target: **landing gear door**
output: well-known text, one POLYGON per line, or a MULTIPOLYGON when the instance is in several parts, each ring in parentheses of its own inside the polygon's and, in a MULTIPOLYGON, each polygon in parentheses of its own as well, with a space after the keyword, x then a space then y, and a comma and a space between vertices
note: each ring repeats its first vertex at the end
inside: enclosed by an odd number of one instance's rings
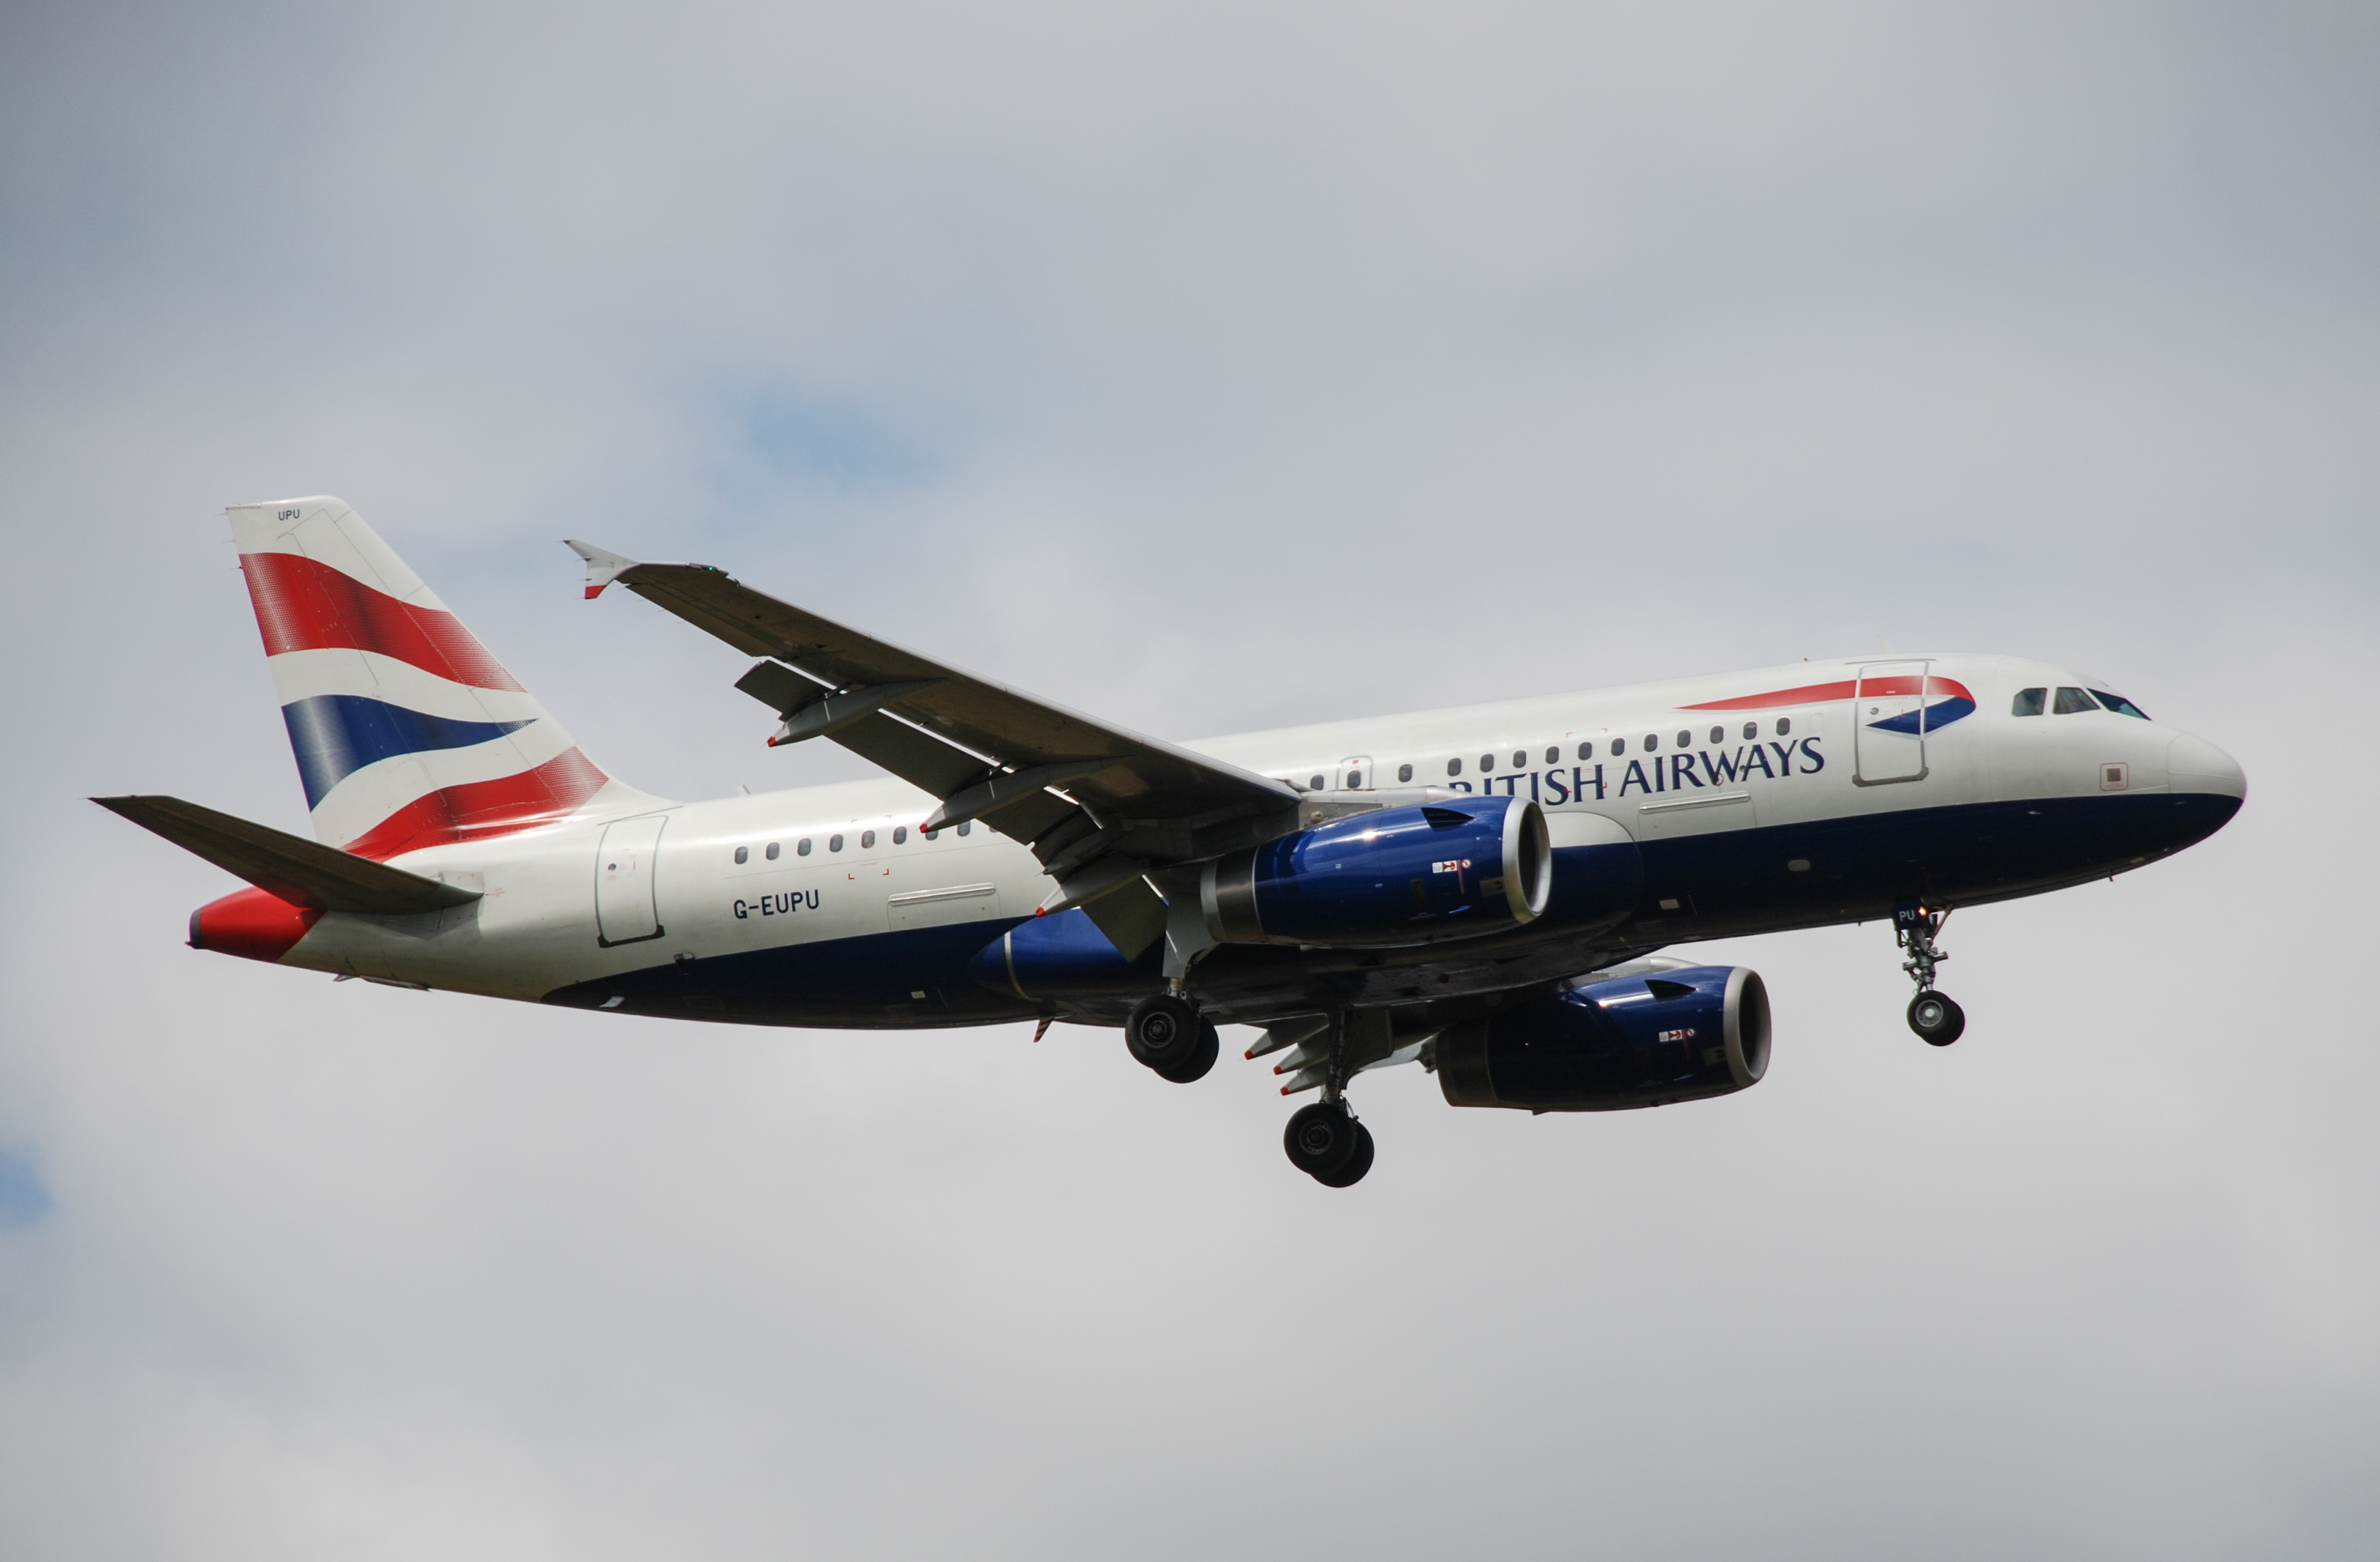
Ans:
POLYGON ((659 938, 663 931, 658 921, 654 871, 659 842, 668 816, 651 815, 613 823, 603 831, 596 865, 596 907, 600 946, 606 947, 659 938))
POLYGON ((1336 780, 1339 790, 1376 790, 1379 782, 1374 775, 1370 757, 1359 756, 1345 758, 1339 764, 1336 780))
POLYGON ((1927 774, 1925 689, 1929 663, 1922 660, 1872 663, 1860 668, 1853 698, 1855 781, 1864 786, 1922 781, 1927 774))

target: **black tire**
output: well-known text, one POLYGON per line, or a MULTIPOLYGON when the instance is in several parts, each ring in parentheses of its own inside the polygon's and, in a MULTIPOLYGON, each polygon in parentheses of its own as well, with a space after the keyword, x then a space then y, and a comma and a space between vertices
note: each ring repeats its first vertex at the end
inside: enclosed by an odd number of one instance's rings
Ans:
POLYGON ((1212 1023, 1201 1020, 1199 1023, 1200 1037, 1197 1049, 1187 1060, 1177 1066, 1157 1071, 1161 1077, 1172 1083, 1186 1084, 1204 1077, 1212 1068, 1220 1057, 1220 1036, 1212 1023))
POLYGON ((1335 1173, 1326 1176, 1317 1175, 1316 1181, 1325 1187, 1344 1188, 1360 1181, 1372 1167, 1375 1156, 1375 1142, 1367 1128, 1358 1120, 1355 1124, 1357 1142, 1355 1152, 1344 1167, 1335 1173))
POLYGON ((1917 994, 1909 1006, 1906 1016, 1909 1026, 1913 1033, 1932 1046, 1946 1047, 1957 1041, 1963 1033, 1965 1017, 1960 1005, 1946 996, 1929 989, 1917 994))
POLYGON ((1188 1002, 1167 993, 1158 993, 1142 999, 1132 1011, 1125 1028, 1127 1047, 1137 1061, 1161 1074, 1190 1067, 1201 1048, 1203 1022, 1188 1002))
POLYGON ((1343 1170, 1356 1156, 1362 1141, 1360 1127, 1342 1102, 1313 1102, 1292 1115, 1284 1131, 1284 1152, 1297 1168, 1322 1181, 1343 1170))

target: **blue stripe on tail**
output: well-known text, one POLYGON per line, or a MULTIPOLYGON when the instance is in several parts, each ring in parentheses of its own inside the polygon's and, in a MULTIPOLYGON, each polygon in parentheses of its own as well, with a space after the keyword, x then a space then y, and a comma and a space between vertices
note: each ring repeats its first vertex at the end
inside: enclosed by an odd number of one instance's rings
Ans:
POLYGON ((470 721, 436 717, 360 696, 325 695, 300 699, 282 708, 310 810, 346 775, 377 761, 407 754, 471 746, 501 737, 530 723, 527 721, 470 721))

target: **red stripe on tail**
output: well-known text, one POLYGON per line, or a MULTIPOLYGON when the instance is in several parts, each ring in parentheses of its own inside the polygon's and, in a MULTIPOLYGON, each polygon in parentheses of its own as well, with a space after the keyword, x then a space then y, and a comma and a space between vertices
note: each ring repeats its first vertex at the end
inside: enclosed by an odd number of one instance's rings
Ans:
POLYGON ((296 553, 264 552, 242 554, 242 563, 268 656, 306 649, 347 648, 382 653, 456 683, 482 688, 526 692, 451 612, 409 605, 333 568, 296 553))
POLYGON ((407 804, 343 849, 377 861, 428 847, 517 832, 569 817, 609 780, 575 747, 536 769, 512 776, 443 788, 407 804))

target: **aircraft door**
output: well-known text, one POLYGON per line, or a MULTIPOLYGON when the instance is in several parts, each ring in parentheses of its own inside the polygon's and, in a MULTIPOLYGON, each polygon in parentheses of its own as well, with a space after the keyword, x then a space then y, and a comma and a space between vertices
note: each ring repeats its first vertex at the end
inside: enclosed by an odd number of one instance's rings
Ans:
POLYGON ((1374 774, 1370 757, 1358 756, 1344 758, 1338 768, 1337 781, 1340 790, 1364 790, 1376 789, 1378 783, 1374 774))
POLYGON ((653 815, 616 822, 603 830, 596 865, 596 907, 600 946, 606 947, 657 938, 664 931, 658 922, 655 880, 658 843, 668 816, 653 815))
POLYGON ((1925 690, 1929 663, 1921 660, 1872 663, 1860 668, 1853 698, 1853 731, 1856 784, 1868 785, 1923 781, 1927 774, 1925 690))

